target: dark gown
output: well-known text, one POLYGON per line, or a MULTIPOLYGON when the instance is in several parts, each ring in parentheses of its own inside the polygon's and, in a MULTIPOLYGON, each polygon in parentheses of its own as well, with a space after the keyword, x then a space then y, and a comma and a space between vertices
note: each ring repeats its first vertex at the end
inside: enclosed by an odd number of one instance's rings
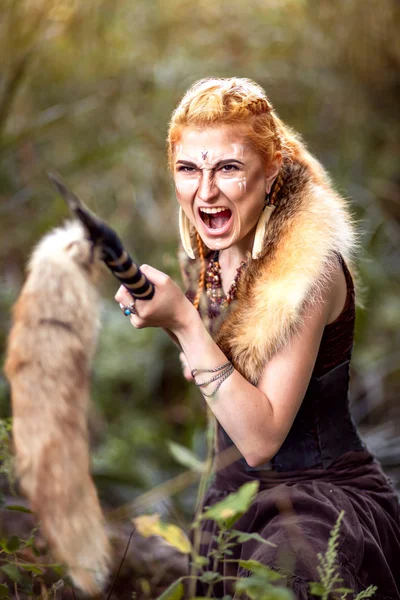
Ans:
MULTIPOLYGON (((374 599, 400 599, 400 521, 397 495, 378 462, 365 447, 358 434, 350 415, 348 404, 349 365, 353 344, 355 309, 353 281, 344 261, 340 259, 347 282, 347 297, 343 311, 335 322, 325 327, 310 385, 291 429, 281 449, 269 463, 258 468, 250 468, 243 458, 218 472, 204 499, 204 507, 219 501, 245 483, 256 478, 260 483, 259 492, 249 511, 235 524, 235 528, 247 532, 255 532, 274 543, 273 547, 251 540, 235 548, 229 558, 257 560, 274 569, 285 569, 288 584, 300 600, 310 597, 309 582, 318 580, 316 554, 326 552, 329 536, 341 510, 345 511, 341 526, 338 550, 338 563, 343 587, 352 588, 356 594, 372 584, 378 587, 374 599)), ((217 526, 213 521, 205 521, 202 528, 200 554, 207 557, 213 547, 217 526)), ((228 576, 248 576, 248 572, 233 562, 219 564, 220 572, 228 576)), ((214 587, 213 597, 234 596, 232 580, 226 580, 214 587)), ((233 443, 221 427, 217 428, 217 454, 233 443)), ((198 595, 204 595, 209 587, 199 584, 198 595)))

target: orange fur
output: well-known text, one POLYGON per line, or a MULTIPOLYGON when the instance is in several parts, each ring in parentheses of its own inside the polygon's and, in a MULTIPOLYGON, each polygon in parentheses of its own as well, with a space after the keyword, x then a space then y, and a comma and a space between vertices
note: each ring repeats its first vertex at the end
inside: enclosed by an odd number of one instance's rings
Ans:
MULTIPOLYGON (((332 188, 328 178, 317 161, 304 150, 303 160, 293 161, 283 167, 282 186, 277 194, 276 207, 268 225, 264 241, 264 249, 258 259, 250 259, 239 281, 236 300, 231 304, 215 340, 238 371, 254 384, 258 381, 265 364, 279 349, 286 345, 302 323, 305 304, 315 301, 329 280, 335 253, 340 253, 349 264, 355 244, 355 236, 347 204, 332 188)), ((189 286, 194 286, 198 275, 198 260, 185 262, 184 268, 186 275, 191 272, 189 286)), ((207 320, 203 310, 203 319, 207 320)))
POLYGON ((96 346, 99 307, 93 281, 99 260, 86 239, 83 228, 78 223, 73 223, 56 230, 44 238, 33 253, 28 269, 28 277, 14 308, 14 323, 10 334, 5 372, 12 386, 13 434, 16 456, 16 467, 22 490, 29 498, 33 510, 40 520, 43 532, 57 558, 68 566, 73 582, 87 593, 94 594, 101 590, 108 575, 110 550, 103 517, 95 488, 90 475, 87 423, 89 396, 90 365, 96 346))

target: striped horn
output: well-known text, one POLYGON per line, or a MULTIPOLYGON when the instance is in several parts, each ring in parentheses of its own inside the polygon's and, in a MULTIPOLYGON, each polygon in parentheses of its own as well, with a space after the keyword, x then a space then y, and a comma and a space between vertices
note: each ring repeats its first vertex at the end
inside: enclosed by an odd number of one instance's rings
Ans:
POLYGON ((73 214, 81 221, 85 228, 91 241, 96 245, 100 246, 103 254, 102 258, 106 265, 113 274, 135 299, 149 300, 153 297, 155 290, 154 286, 141 271, 138 265, 131 257, 125 248, 124 248, 120 239, 113 229, 91 212, 79 198, 69 190, 60 176, 50 172, 48 176, 66 202, 73 214))

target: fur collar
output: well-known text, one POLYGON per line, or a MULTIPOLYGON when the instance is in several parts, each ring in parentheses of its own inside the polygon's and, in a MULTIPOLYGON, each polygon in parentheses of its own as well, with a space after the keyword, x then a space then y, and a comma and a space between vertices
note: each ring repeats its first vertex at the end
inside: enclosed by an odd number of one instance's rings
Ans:
MULTIPOLYGON (((307 163, 294 162, 285 167, 284 181, 266 232, 264 250, 258 259, 250 260, 239 281, 236 300, 231 304, 215 337, 216 342, 238 370, 252 383, 256 384, 266 362, 287 343, 300 326, 304 317, 305 306, 316 299, 329 279, 332 266, 338 252, 348 264, 355 244, 354 232, 346 201, 334 192, 326 175, 316 161, 308 155, 307 163)), ((187 281, 192 290, 196 288, 199 261, 186 259, 186 263, 197 263, 195 270, 195 280, 187 281)), ((200 309, 204 315, 205 297, 204 293, 200 309)))

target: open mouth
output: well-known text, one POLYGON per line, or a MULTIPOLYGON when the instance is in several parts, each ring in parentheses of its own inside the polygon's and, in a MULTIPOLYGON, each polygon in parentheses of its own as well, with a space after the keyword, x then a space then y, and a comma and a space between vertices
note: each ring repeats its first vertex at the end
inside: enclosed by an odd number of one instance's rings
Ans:
POLYGON ((200 208, 199 213, 202 220, 208 229, 213 230, 219 230, 224 229, 231 219, 232 213, 230 209, 222 207, 215 207, 211 208, 200 208))

